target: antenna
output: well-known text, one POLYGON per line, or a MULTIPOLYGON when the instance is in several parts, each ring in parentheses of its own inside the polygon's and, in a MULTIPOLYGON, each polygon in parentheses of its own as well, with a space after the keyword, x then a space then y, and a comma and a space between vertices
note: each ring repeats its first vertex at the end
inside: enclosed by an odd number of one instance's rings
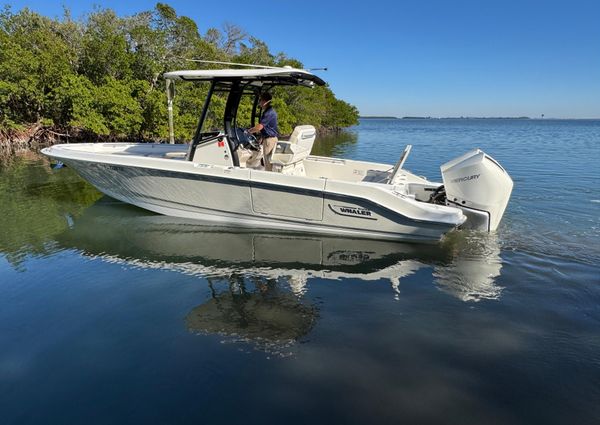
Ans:
MULTIPOLYGON (((238 63, 222 61, 205 60, 197 59, 191 59, 180 57, 180 59, 192 62, 212 64, 230 65, 248 67, 252 68, 267 69, 289 69, 293 68, 288 65, 280 67, 273 66, 259 65, 254 64, 238 63)), ((317 71, 321 70, 326 71, 329 69, 326 67, 319 67, 315 68, 310 68, 306 71, 317 71)))
POLYGON ((198 59, 194 59, 180 58, 188 61, 202 63, 216 64, 229 65, 243 66, 247 67, 265 69, 283 69, 282 67, 278 67, 261 65, 238 63, 220 61, 202 60, 198 59))

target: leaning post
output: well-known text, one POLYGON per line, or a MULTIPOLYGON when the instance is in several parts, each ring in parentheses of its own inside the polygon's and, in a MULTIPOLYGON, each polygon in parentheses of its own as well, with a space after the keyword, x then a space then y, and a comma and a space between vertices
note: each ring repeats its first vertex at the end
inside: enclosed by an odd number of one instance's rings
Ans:
POLYGON ((168 113, 169 135, 169 144, 175 144, 174 137, 173 114, 173 105, 174 91, 175 93, 174 86, 174 82, 170 79, 166 79, 167 104, 168 113))

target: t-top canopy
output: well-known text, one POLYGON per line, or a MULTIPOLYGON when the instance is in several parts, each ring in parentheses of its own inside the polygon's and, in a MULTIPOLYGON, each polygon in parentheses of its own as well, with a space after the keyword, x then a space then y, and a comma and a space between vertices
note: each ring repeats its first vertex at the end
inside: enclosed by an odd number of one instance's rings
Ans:
POLYGON ((231 69, 209 70, 184 70, 168 72, 163 75, 165 79, 174 80, 199 81, 234 81, 239 80, 257 84, 255 85, 272 84, 313 86, 315 84, 321 86, 327 84, 321 78, 305 70, 290 68, 267 68, 265 69, 231 69))

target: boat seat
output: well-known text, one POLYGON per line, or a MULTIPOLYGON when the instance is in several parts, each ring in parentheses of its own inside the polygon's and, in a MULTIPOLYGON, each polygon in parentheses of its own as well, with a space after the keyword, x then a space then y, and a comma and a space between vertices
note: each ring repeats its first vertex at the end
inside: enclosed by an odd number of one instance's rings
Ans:
POLYGON ((288 141, 283 140, 278 142, 273 152, 271 159, 271 164, 283 166, 294 164, 303 160, 310 154, 316 137, 316 130, 314 126, 310 125, 303 125, 295 127, 288 141))
POLYGON ((316 138, 316 130, 314 126, 310 125, 301 125, 295 127, 287 142, 291 144, 296 144, 305 147, 308 151, 310 155, 312 148, 316 138))
POLYGON ((302 161, 310 154, 310 150, 304 146, 284 141, 279 141, 274 150, 271 157, 271 163, 274 165, 287 166, 302 161))

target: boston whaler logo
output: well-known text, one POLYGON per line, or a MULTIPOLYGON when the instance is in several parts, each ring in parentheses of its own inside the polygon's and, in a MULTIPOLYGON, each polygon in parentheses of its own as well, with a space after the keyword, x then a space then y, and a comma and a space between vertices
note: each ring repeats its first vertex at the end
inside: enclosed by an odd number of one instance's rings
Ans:
POLYGON ((373 215, 372 211, 368 210, 368 209, 351 206, 333 205, 329 204, 330 209, 336 213, 342 215, 357 217, 376 220, 376 219, 373 215))
POLYGON ((479 178, 480 176, 480 174, 475 174, 473 175, 456 178, 451 181, 454 183, 460 183, 462 182, 474 180, 479 178))

